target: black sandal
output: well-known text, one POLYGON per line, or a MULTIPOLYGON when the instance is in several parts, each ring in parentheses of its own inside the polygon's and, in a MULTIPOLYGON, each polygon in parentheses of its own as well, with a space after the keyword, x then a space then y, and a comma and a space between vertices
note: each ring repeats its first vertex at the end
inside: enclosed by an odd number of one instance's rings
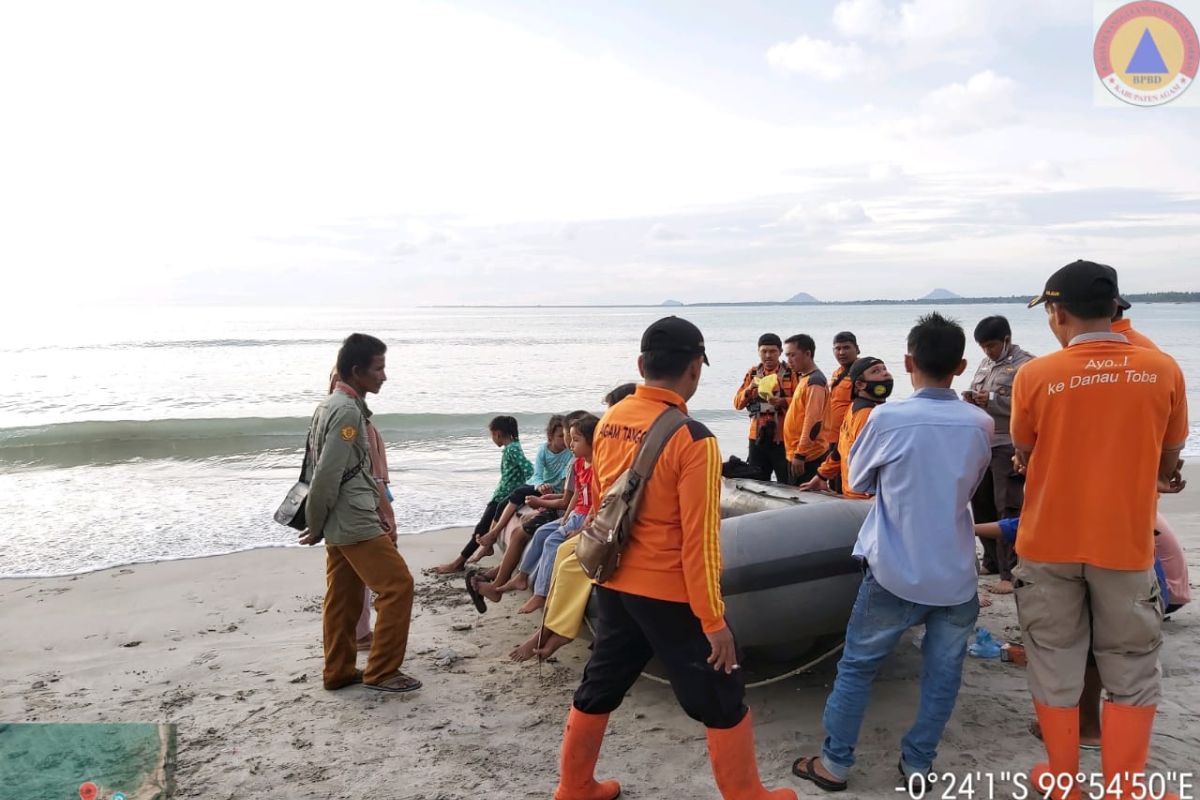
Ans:
POLYGON ((465 580, 466 588, 476 609, 480 613, 486 613, 487 607, 484 597, 479 593, 474 584, 477 574, 472 572, 466 576, 465 580))
POLYGON ((827 792, 837 792, 844 791, 848 784, 844 781, 834 781, 817 774, 813 769, 813 765, 818 756, 798 758, 792 765, 792 771, 795 776, 813 783, 819 788, 827 792))

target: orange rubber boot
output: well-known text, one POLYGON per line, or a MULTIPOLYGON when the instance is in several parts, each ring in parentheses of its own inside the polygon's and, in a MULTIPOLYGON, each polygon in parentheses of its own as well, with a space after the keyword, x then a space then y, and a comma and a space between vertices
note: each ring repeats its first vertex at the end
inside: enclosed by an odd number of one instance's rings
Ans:
POLYGON ((1079 775, 1079 706, 1067 708, 1045 706, 1035 701, 1035 709, 1043 735, 1043 740, 1047 751, 1048 761, 1037 764, 1030 773, 1031 790, 1039 796, 1046 796, 1059 800, 1079 800, 1081 793, 1074 776, 1079 775), (1059 776, 1070 776, 1069 781, 1059 776))
MULTIPOLYGON (((1114 798, 1131 798, 1149 796, 1145 773, 1156 706, 1131 706, 1105 701, 1102 712, 1101 753, 1102 770, 1106 787, 1111 790, 1108 796, 1114 798)), ((1163 800, 1178 800, 1177 795, 1167 794, 1163 800)))
POLYGON ((560 757, 560 780, 554 794, 554 800, 614 800, 622 793, 619 783, 613 779, 597 783, 593 775, 601 747, 609 715, 585 714, 572 706, 566 724, 560 757))
POLYGON ((797 800, 797 794, 790 789, 767 790, 761 783, 756 760, 750 712, 747 712, 741 722, 732 729, 707 729, 708 750, 715 780, 723 800, 797 800))

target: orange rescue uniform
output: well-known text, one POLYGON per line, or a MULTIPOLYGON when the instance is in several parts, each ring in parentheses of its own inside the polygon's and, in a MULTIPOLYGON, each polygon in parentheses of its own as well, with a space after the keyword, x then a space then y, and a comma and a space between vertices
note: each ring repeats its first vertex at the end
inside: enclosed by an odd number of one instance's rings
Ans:
POLYGON ((847 377, 848 367, 839 366, 832 375, 832 381, 830 389, 830 423, 831 432, 840 431, 845 415, 853 400, 853 382, 847 377))
MULTIPOLYGON (((720 545, 720 500, 722 460, 716 438, 703 424, 691 419, 667 443, 650 479, 646 484, 629 541, 614 576, 603 585, 608 589, 665 601, 688 603, 707 634, 725 628, 725 612, 720 583, 722 567, 720 545)), ((639 445, 651 425, 669 404, 687 413, 683 398, 669 390, 639 385, 634 394, 608 410, 597 427, 593 447, 593 496, 599 498, 632 465, 639 445)))
POLYGON ((816 461, 828 452, 835 430, 831 424, 832 409, 829 400, 828 382, 821 370, 817 369, 801 377, 784 420, 784 441, 786 453, 789 460, 798 455, 806 461, 816 461))
MULTIPOLYGON (((763 404, 779 421, 783 419, 796 389, 796 375, 781 361, 774 373, 767 372, 761 364, 748 370, 741 385, 735 394, 733 405, 736 410, 745 410, 750 403, 746 396, 747 391, 756 379, 772 374, 778 375, 779 387, 786 402, 784 408, 777 411, 763 400, 763 404)), ((758 416, 752 416, 748 436, 751 441, 757 441, 758 423, 758 416)), ((783 441, 782 426, 777 424, 775 438, 777 442, 783 441)))
POLYGON ((1082 338, 1061 351, 1029 361, 1017 374, 1013 389, 1012 436, 1016 448, 1031 451, 1017 546, 1019 557, 1037 562, 1087 564, 1104 569, 1132 571, 1152 568, 1158 469, 1162 450, 1184 445, 1189 432, 1184 377, 1176 362, 1164 353, 1124 342, 1082 338))
POLYGON ((878 404, 864 398, 856 398, 851 406, 851 410, 845 416, 839 434, 837 447, 818 469, 818 474, 826 480, 830 480, 840 473, 842 492, 845 497, 853 499, 869 499, 872 495, 855 492, 850 487, 849 476, 850 472, 849 455, 854 444, 866 424, 871 413, 878 404))
POLYGON ((1112 323, 1111 328, 1112 332, 1121 334, 1126 338, 1129 343, 1135 346, 1156 350, 1159 350, 1158 346, 1148 337, 1132 328, 1131 320, 1123 318, 1112 323))

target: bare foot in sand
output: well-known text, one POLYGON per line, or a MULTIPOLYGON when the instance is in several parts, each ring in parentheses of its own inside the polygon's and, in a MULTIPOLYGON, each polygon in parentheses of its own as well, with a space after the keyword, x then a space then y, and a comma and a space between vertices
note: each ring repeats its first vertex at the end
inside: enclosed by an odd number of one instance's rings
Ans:
POLYGON ((528 589, 528 577, 525 573, 517 572, 505 583, 498 588, 503 594, 511 591, 523 591, 528 589))
POLYGON ((978 595, 979 608, 987 608, 991 606, 993 602, 991 599, 982 593, 978 595))
POLYGON ((474 584, 477 592, 484 597, 494 603, 500 602, 504 593, 492 583, 487 581, 479 580, 474 584))
POLYGON ((517 611, 521 614, 529 614, 541 609, 545 606, 546 598, 535 594, 517 611))
POLYGON ((432 569, 431 573, 437 575, 452 575, 464 571, 466 561, 461 556, 454 561, 447 564, 440 565, 432 569))
POLYGON ((991 594, 1004 595, 1012 594, 1014 590, 1012 582, 1007 580, 1001 580, 987 587, 987 589, 991 594))
POLYGON ((539 632, 535 631, 530 637, 512 650, 509 655, 511 660, 517 662, 524 662, 529 660, 534 657, 539 646, 539 632))
POLYGON ((556 651, 562 647, 572 642, 573 640, 553 632, 547 630, 541 646, 536 650, 536 654, 539 660, 544 661, 553 656, 556 651))

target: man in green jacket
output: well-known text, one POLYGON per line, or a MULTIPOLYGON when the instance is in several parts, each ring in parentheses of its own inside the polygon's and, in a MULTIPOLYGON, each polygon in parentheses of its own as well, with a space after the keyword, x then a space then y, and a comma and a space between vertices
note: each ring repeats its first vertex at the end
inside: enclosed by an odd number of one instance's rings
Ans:
POLYGON ((383 692, 407 692, 420 688, 421 682, 399 671, 406 653, 415 582, 404 560, 381 525, 378 511, 379 491, 371 472, 367 419, 372 415, 365 403, 366 393, 378 393, 386 380, 385 365, 386 344, 372 336, 355 333, 344 340, 337 358, 338 383, 315 413, 308 435, 314 462, 305 465, 310 487, 305 509, 308 526, 299 541, 309 546, 325 540, 327 587, 323 611, 325 667, 323 677, 325 689, 334 690, 358 683, 383 692), (366 669, 360 672, 355 669, 356 652, 355 628, 364 600, 364 585, 376 594, 377 619, 366 669))

